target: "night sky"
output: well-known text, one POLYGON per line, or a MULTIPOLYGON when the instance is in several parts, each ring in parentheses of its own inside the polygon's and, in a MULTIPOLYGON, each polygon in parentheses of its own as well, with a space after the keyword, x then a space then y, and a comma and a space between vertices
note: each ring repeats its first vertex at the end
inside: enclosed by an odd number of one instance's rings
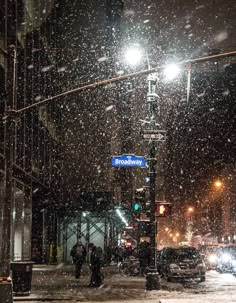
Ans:
MULTIPOLYGON (((61 50, 59 57, 60 67, 66 68, 60 83, 63 90, 115 76, 121 70, 128 72, 120 61, 124 47, 131 43, 138 43, 147 51, 152 66, 159 66, 166 63, 206 55, 210 49, 219 49, 223 52, 236 50, 235 18, 236 4, 233 0, 189 1, 125 1, 121 17, 110 18, 106 5, 107 1, 57 1, 52 13, 45 24, 51 24, 52 35, 47 34, 48 41, 61 50)), ((225 165, 235 161, 235 67, 226 69, 227 64, 218 72, 196 70, 192 76, 192 87, 190 103, 186 105, 186 80, 184 76, 177 82, 170 84, 160 84, 159 112, 161 121, 168 129, 169 136, 163 174, 165 178, 164 190, 170 201, 178 197, 197 197, 203 181, 218 174, 225 165)), ((131 92, 126 92, 127 82, 122 86, 116 84, 109 87, 104 87, 75 96, 68 97, 62 105, 63 110, 64 146, 66 153, 63 175, 66 189, 74 198, 79 191, 109 191, 110 165, 110 155, 114 152, 118 153, 122 152, 120 140, 124 124, 130 123, 131 133, 124 139, 130 143, 130 153, 142 154, 146 155, 147 149, 139 139, 141 127, 139 120, 146 115, 145 97, 147 88, 145 77, 132 80, 131 92), (124 119, 124 107, 131 113, 130 119, 124 119)), ((134 182, 138 184, 138 174, 134 171, 134 182)), ((145 62, 140 68, 145 68, 145 62)))

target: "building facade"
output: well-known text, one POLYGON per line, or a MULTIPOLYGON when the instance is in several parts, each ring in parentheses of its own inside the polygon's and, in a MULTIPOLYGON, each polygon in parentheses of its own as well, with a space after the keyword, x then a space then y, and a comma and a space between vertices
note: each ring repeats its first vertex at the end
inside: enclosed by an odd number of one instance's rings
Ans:
POLYGON ((39 28, 43 24, 50 9, 46 0, 45 9, 41 9, 41 14, 34 1, 3 1, 1 8, 0 37, 0 46, 7 54, 1 53, 1 111, 0 134, 1 181, 0 225, 1 235, 1 261, 4 257, 3 241, 7 241, 10 246, 10 260, 31 260, 32 224, 35 220, 32 214, 32 209, 39 213, 39 205, 58 204, 60 200, 60 194, 61 182, 60 171, 62 164, 62 151, 61 146, 60 123, 61 116, 58 104, 50 104, 17 114, 11 120, 11 124, 7 123, 10 110, 20 110, 46 97, 50 94, 57 94, 57 88, 51 83, 56 80, 55 70, 51 69, 48 73, 43 70, 44 66, 50 65, 50 57, 42 50, 43 46, 39 28), (9 45, 15 45, 16 59, 15 70, 12 70, 8 56, 8 49, 9 45), (6 224, 11 227, 10 236, 5 234, 6 224))

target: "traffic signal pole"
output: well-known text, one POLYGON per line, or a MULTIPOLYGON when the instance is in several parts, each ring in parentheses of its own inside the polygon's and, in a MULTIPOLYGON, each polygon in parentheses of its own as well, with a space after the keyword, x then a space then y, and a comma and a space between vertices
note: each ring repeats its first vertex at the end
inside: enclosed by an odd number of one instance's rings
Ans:
MULTIPOLYGON (((156 157, 156 141, 153 139, 149 139, 149 153, 148 164, 149 168, 150 186, 150 221, 151 225, 150 242, 152 255, 151 258, 151 267, 157 270, 156 257, 156 241, 157 225, 155 213, 156 211, 156 166, 157 162, 156 157)), ((153 73, 148 76, 147 80, 148 84, 147 102, 148 108, 148 116, 149 126, 148 130, 151 132, 157 130, 157 98, 158 96, 156 92, 156 87, 158 79, 157 73, 153 73)))

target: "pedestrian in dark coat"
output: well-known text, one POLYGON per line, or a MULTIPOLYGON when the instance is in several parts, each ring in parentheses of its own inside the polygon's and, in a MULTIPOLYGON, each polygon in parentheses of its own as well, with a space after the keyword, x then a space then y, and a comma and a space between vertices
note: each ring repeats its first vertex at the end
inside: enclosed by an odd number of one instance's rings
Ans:
POLYGON ((82 266, 85 261, 86 257, 86 250, 84 246, 81 241, 82 240, 78 240, 78 241, 72 248, 70 253, 72 257, 73 263, 75 266, 75 275, 76 279, 78 279, 80 278, 82 266))
POLYGON ((92 287, 99 287, 103 285, 103 276, 100 271, 101 266, 101 262, 100 251, 96 246, 93 246, 90 258, 91 265, 90 263, 91 273, 91 277, 89 286, 92 287))

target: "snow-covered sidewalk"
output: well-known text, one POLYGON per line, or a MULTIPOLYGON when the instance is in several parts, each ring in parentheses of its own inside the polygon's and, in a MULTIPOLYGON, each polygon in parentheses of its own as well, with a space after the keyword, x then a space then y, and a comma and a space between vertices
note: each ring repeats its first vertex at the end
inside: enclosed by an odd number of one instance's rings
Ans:
POLYGON ((231 274, 221 274, 215 271, 207 272, 206 282, 200 284, 193 281, 182 283, 169 283, 163 279, 161 282, 161 290, 146 291, 145 287, 146 279, 142 277, 136 277, 122 276, 116 272, 115 268, 104 268, 105 280, 104 288, 98 289, 92 289, 87 286, 89 282, 89 273, 85 270, 79 280, 76 280, 74 276, 73 267, 65 267, 59 268, 48 267, 46 268, 39 268, 33 272, 32 291, 31 295, 27 297, 14 297, 14 301, 19 303, 41 301, 47 302, 51 301, 63 303, 74 302, 90 302, 94 303, 98 302, 115 303, 145 303, 220 303, 236 303, 236 278, 231 274))

